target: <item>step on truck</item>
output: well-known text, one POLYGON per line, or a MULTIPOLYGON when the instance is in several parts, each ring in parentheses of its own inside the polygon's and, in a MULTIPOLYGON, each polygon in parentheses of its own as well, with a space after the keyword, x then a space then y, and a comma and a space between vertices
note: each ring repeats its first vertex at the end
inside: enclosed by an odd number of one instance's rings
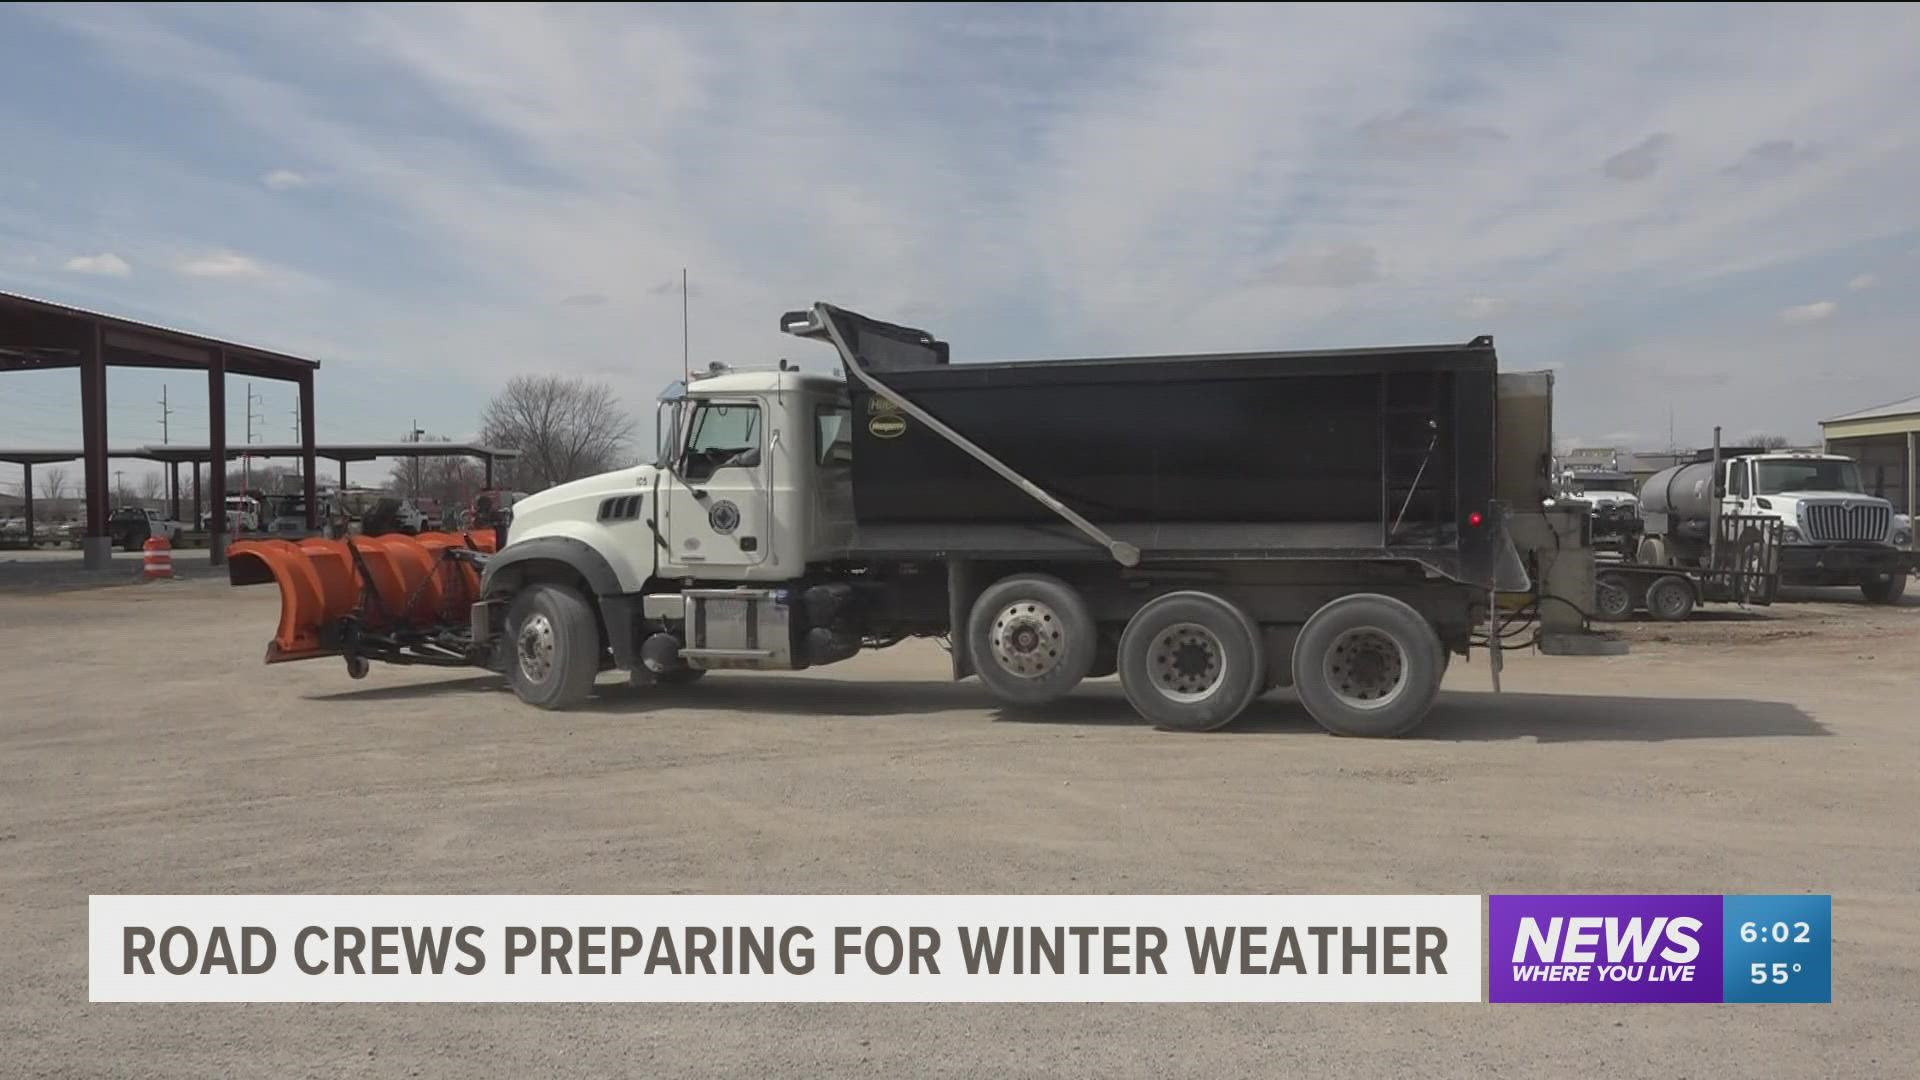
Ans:
POLYGON ((527 704, 556 709, 580 703, 608 668, 644 686, 688 684, 717 669, 793 670, 827 665, 913 637, 945 641, 954 678, 973 677, 1008 707, 1043 708, 1089 677, 1116 676, 1135 711, 1164 730, 1210 730, 1230 723, 1267 689, 1291 685, 1316 721, 1339 735, 1392 736, 1411 730, 1429 711, 1451 658, 1488 645, 1493 672, 1522 611, 1537 612, 1536 642, 1552 651, 1579 652, 1592 599, 1592 558, 1576 528, 1522 526, 1552 498, 1549 376, 1501 376, 1491 338, 1438 346, 954 364, 946 342, 822 303, 782 317, 783 331, 836 350, 841 373, 713 368, 660 396, 657 460, 538 492, 516 501, 505 529, 402 537, 236 543, 229 560, 234 584, 280 583, 283 612, 269 662, 343 655, 355 677, 371 662, 493 666, 527 704), (1570 581, 1545 605, 1542 582, 1570 581))

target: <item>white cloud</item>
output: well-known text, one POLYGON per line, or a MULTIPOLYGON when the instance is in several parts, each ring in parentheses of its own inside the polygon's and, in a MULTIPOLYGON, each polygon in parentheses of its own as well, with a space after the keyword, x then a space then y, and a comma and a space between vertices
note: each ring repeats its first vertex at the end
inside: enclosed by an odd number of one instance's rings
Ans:
POLYGON ((304 174, 285 168, 271 171, 261 177, 261 183, 270 190, 283 191, 307 186, 312 182, 304 174))
POLYGON ((1802 305, 1788 307, 1780 310, 1776 316, 1781 323, 1789 325, 1804 325, 1823 321, 1831 317, 1836 311, 1838 306, 1835 302, 1823 300, 1802 305))
POLYGON ((1863 273, 1851 279, 1847 285, 1848 289, 1854 291, 1861 291, 1871 289, 1877 286, 1878 282, 1876 276, 1870 273, 1863 273))
POLYGON ((230 251, 217 251, 183 260, 178 264, 178 271, 191 277, 233 279, 258 279, 266 276, 267 271, 258 261, 250 257, 230 251))
MULTIPOLYGON (((1532 369, 1564 361, 1560 413, 1586 432, 1719 412, 1731 379, 1764 376, 1784 409, 1808 400, 1804 356, 1785 349, 1705 360, 1703 346, 1754 329, 1807 346, 1764 314, 1787 299, 1832 295, 1831 265, 1870 265, 1861 249, 1920 231, 1920 123, 1904 104, 1920 94, 1912 52, 1920 8, 1646 6, 1591 20, 1549 9, 1299 7, 822 9, 804 23, 774 26, 755 11, 480 7, 244 8, 220 34, 162 7, 35 9, 127 85, 217 116, 243 161, 323 162, 341 248, 404 242, 408 267, 448 302, 431 303, 389 278, 345 272, 324 304, 274 306, 275 333, 356 336, 384 356, 457 354, 475 379, 498 379, 538 356, 568 366, 633 355, 638 395, 679 368, 678 347, 633 347, 633 326, 677 326, 679 267, 693 268, 695 349, 712 359, 810 358, 772 328, 775 313, 819 298, 926 325, 966 355, 1429 341, 1436 325, 1499 316, 1503 362, 1532 369), (404 115, 363 106, 393 86, 446 120, 429 139, 404 115), (1753 313, 1737 303, 1753 270, 1780 271, 1790 292, 1753 313), (1610 379, 1608 355, 1659 356, 1647 379, 1610 379), (556 298, 600 296, 605 317, 554 319, 556 298), (1461 55, 1505 55, 1521 41, 1531 62, 1459 69, 1461 55), (338 46, 315 60, 306 46, 322 31, 338 46)), ((1861 332, 1861 361, 1893 367, 1920 311, 1873 330, 1854 310, 1821 333, 1861 332)), ((188 251, 231 237, 257 251, 301 252, 282 237, 217 231, 163 239, 151 250, 188 251)), ((233 310, 231 291, 200 318, 221 326, 233 310)))
POLYGON ((64 264, 65 269, 72 272, 113 277, 127 277, 131 272, 131 265, 118 255, 110 252, 105 252, 95 255, 78 255, 68 259, 64 264))

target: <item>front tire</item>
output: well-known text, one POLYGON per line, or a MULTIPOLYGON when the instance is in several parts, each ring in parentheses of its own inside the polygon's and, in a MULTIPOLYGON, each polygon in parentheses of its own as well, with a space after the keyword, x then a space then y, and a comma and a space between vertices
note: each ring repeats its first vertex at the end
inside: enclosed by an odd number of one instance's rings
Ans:
POLYGON ((1160 596, 1139 609, 1128 623, 1118 645, 1119 674, 1124 692, 1137 712, 1161 730, 1198 732, 1218 729, 1238 717, 1265 688, 1265 655, 1256 625, 1234 605, 1209 593, 1185 591, 1160 596))
POLYGON ((546 710, 566 709, 583 702, 592 691, 602 649, 597 621, 586 600, 571 588, 554 584, 537 584, 518 594, 509 609, 506 638, 508 679, 520 700, 546 710))
POLYGON ((1025 707, 1047 704, 1065 695, 1087 676, 1096 658, 1098 629, 1081 597, 1070 585, 1050 575, 1028 574, 1005 578, 984 590, 973 605, 968 624, 968 641, 976 672, 987 689, 1006 704, 1025 707))
POLYGON ((1898 604, 1906 589, 1908 575, 1903 568, 1883 574, 1868 577, 1861 581, 1860 588, 1863 595, 1868 602, 1876 604, 1898 604))
POLYGON ((1403 601, 1376 594, 1353 594, 1324 605, 1307 621, 1296 641, 1293 656, 1296 688, 1303 706, 1322 727, 1337 735, 1359 737, 1395 737, 1411 731, 1427 714, 1438 694, 1444 650, 1434 629, 1425 618, 1403 601))

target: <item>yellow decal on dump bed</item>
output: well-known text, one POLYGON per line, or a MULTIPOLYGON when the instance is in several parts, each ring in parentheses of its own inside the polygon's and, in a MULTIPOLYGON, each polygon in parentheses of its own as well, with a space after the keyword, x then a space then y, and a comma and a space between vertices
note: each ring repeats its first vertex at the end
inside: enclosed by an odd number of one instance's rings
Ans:
POLYGON ((905 433, 907 427, 905 419, 897 415, 880 415, 872 418, 869 422, 868 427, 869 431, 874 437, 882 439, 893 439, 905 433))

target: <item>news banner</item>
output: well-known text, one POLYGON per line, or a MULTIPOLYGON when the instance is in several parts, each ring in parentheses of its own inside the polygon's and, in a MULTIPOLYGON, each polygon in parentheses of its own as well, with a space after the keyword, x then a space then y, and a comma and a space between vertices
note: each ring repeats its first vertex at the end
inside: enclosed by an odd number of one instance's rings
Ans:
POLYGON ((89 987, 94 1002, 1184 1002, 1829 1003, 1832 999, 1832 902, 1828 895, 1496 895, 1205 896, 1147 895, 940 896, 98 895, 89 904, 89 987))

